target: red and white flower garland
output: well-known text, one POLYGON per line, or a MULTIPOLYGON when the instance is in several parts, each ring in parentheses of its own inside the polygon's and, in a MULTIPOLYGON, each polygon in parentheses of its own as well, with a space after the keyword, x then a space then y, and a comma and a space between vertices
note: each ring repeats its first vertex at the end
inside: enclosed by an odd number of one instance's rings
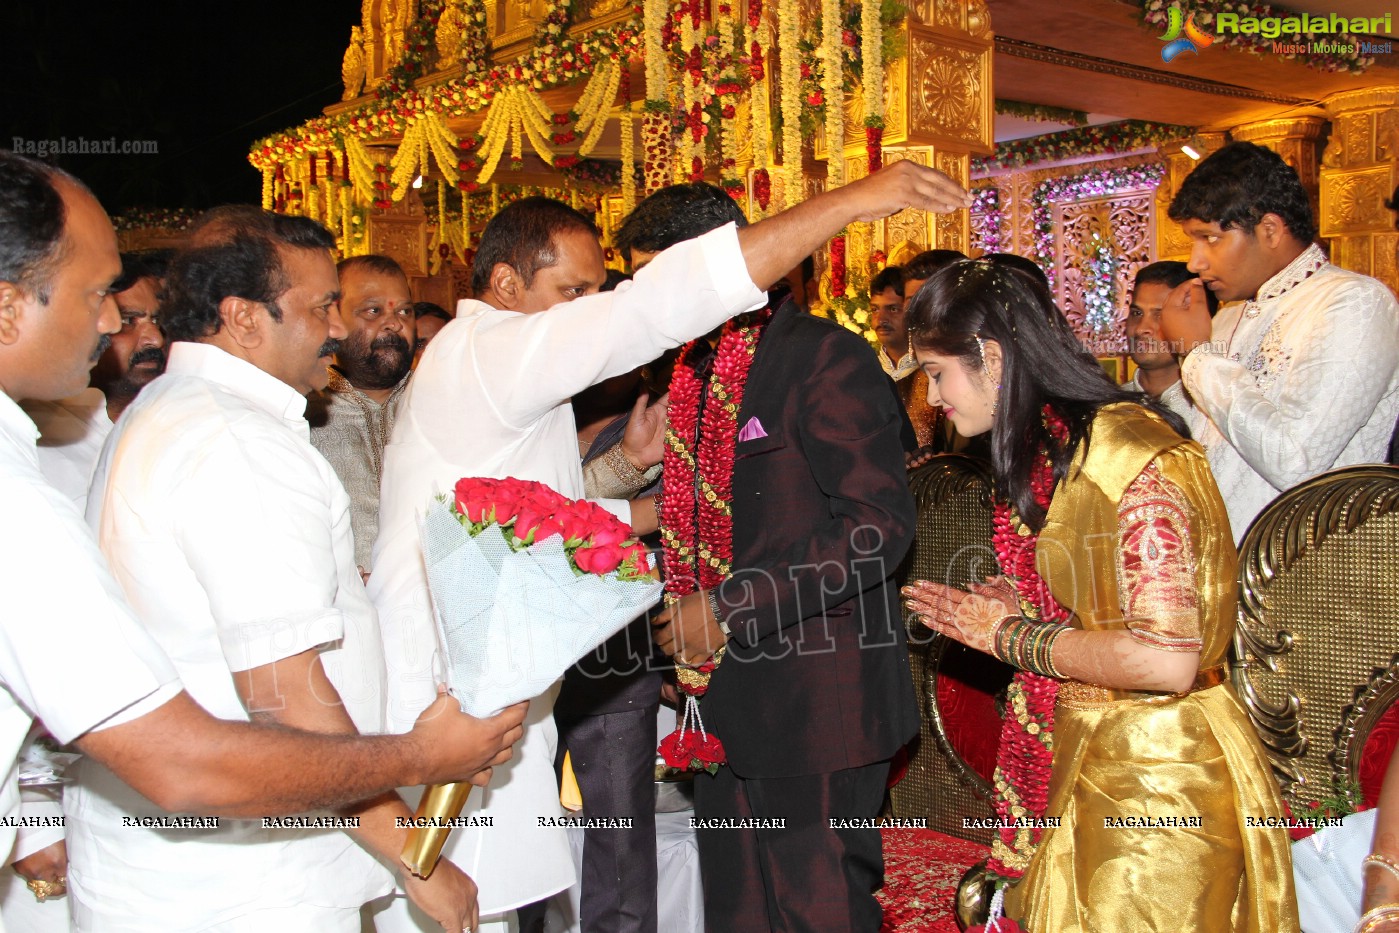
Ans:
MULTIPOLYGON (((1003 724, 993 782, 996 790, 995 810, 1000 823, 987 866, 989 874, 1008 883, 1022 878, 1041 836, 1053 758, 1054 709, 1060 681, 1025 671, 1018 671, 1007 693, 1007 716, 1003 724)), ((1036 567, 1035 554, 1038 536, 1027 528, 1006 502, 997 502, 993 518, 993 543, 1002 572, 1015 583, 1024 616, 1047 622, 1066 623, 1071 615, 1057 602, 1036 567)), ((1031 475, 1031 486, 1036 502, 1047 509, 1055 484, 1052 465, 1046 453, 1031 475)), ((1066 426, 1053 412, 1045 408, 1046 423, 1052 435, 1061 441, 1068 436, 1066 426)))
MULTIPOLYGON (((733 572, 732 483, 738 419, 749 369, 770 313, 763 311, 726 323, 721 332, 708 380, 700 379, 691 361, 697 342, 690 343, 682 350, 672 377, 663 469, 664 483, 659 512, 666 602, 673 605, 686 595, 716 587, 733 572)), ((662 743, 661 752, 672 767, 714 771, 724 761, 722 745, 704 730, 696 699, 708 691, 709 679, 724 654, 723 648, 699 667, 678 666, 679 688, 687 695, 683 725, 662 743)))

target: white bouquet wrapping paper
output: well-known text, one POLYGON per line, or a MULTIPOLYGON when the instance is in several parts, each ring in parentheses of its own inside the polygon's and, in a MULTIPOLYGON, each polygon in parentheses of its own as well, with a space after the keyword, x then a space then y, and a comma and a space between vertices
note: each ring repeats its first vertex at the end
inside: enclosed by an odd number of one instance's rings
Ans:
POLYGON ((488 717, 510 705, 544 693, 566 670, 659 601, 663 585, 655 580, 626 581, 613 574, 579 574, 570 566, 561 537, 553 536, 519 551, 513 550, 497 526, 488 527, 475 537, 461 524, 448 502, 435 502, 423 518, 421 528, 424 556, 449 690, 466 714, 488 717))

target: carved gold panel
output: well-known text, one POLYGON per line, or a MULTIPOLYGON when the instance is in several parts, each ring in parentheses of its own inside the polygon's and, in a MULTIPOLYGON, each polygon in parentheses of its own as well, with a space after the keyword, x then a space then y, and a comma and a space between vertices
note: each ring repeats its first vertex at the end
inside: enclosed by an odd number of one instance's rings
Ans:
POLYGON ((532 38, 537 27, 544 17, 544 0, 498 0, 495 7, 494 28, 492 47, 497 50, 516 42, 532 38))
POLYGON ((1371 275, 1383 282, 1395 293, 1399 295, 1399 241, 1399 233, 1371 236, 1371 275))
POLYGON ((1388 162, 1392 160, 1399 149, 1399 110, 1390 109, 1377 113, 1375 119, 1375 157, 1378 162, 1388 162))
POLYGON ((1320 197, 1320 231, 1322 236, 1331 237, 1362 233, 1380 233, 1392 229, 1393 215, 1384 205, 1390 194, 1390 170, 1386 165, 1367 170, 1340 172, 1327 170, 1322 173, 1320 197))
POLYGON ((1368 275, 1371 270, 1371 245, 1369 237, 1361 236, 1340 236, 1331 240, 1331 255, 1336 264, 1346 269, 1368 275))
MULTIPOLYGON (((922 211, 911 209, 906 209, 884 220, 884 250, 891 255, 891 264, 895 246, 907 242, 926 244, 932 242, 930 215, 922 211)), ((922 165, 930 165, 933 157, 933 149, 926 147, 886 150, 884 156, 886 165, 905 159, 910 159, 922 165)))
MULTIPOLYGON (((970 213, 964 209, 947 214, 934 215, 934 248, 955 249, 965 253, 970 249, 970 213)), ((934 166, 964 186, 968 185, 970 160, 967 154, 939 151, 934 152, 934 166)))
POLYGON ((1342 165, 1346 167, 1364 165, 1372 163, 1374 150, 1371 115, 1363 113, 1344 117, 1339 120, 1339 133, 1343 160, 1342 165))
POLYGON ((470 266, 455 262, 452 262, 449 267, 452 290, 451 303, 443 306, 455 316, 455 306, 457 301, 462 299, 472 297, 471 284, 472 270, 470 266))
POLYGON ((388 256, 397 261, 410 276, 423 276, 427 274, 426 250, 427 246, 427 231, 425 219, 421 218, 384 216, 369 218, 369 252, 388 256))
POLYGON ((947 45, 938 46, 926 41, 913 41, 910 50, 910 72, 909 105, 910 137, 918 141, 935 142, 956 142, 979 147, 985 146, 989 134, 991 95, 990 73, 991 53, 989 48, 976 50, 947 45))

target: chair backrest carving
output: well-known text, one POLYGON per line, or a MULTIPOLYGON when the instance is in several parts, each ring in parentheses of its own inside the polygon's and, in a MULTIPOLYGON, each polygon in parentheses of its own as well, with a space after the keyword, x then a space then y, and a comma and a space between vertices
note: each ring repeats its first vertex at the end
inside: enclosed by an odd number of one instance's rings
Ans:
MULTIPOLYGON (((923 716, 919 742, 904 780, 890 794, 898 816, 928 818, 930 828, 986 842, 990 832, 963 828, 962 818, 990 818, 988 770, 984 776, 977 768, 985 766, 984 754, 965 759, 961 739, 977 728, 958 721, 963 714, 983 718, 996 713, 993 696, 1000 671, 992 670, 989 692, 981 689, 989 681, 982 669, 999 663, 935 635, 911 616, 907 616, 913 682, 919 690, 923 716), (944 702, 950 693, 968 703, 950 711, 938 700, 940 675, 944 702)), ((910 474, 910 484, 918 509, 917 540, 900 573, 901 580, 924 579, 962 587, 998 572, 991 540, 991 476, 986 462, 957 454, 937 456, 910 474)), ((998 732, 989 736, 993 759, 998 732)))
POLYGON ((1235 641, 1234 681, 1263 741, 1287 800, 1296 809, 1337 794, 1356 804, 1361 754, 1370 731, 1399 692, 1399 468, 1375 465, 1345 468, 1315 477, 1280 495, 1250 526, 1240 546, 1240 609, 1235 641))

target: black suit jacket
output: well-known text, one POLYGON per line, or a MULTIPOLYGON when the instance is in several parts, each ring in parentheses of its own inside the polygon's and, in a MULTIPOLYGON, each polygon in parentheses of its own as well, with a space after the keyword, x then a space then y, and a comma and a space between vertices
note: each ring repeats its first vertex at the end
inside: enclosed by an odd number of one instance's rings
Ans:
POLYGON ((828 321, 801 314, 789 302, 775 313, 755 353, 738 419, 739 431, 756 418, 767 436, 737 442, 734 475, 734 575, 719 588, 720 604, 734 637, 701 705, 706 723, 724 743, 733 772, 743 778, 787 777, 841 770, 887 759, 918 732, 919 721, 894 573, 912 542, 917 517, 905 474, 897 400, 870 349, 859 337, 828 321))

